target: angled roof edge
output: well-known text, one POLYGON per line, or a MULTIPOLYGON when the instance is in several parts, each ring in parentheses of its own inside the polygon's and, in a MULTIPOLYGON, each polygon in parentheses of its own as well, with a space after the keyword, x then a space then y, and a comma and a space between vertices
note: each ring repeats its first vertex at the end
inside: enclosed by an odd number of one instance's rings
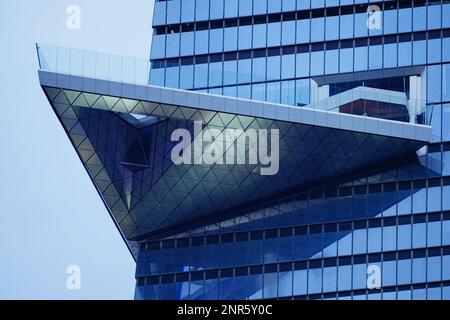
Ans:
POLYGON ((419 141, 427 143, 431 142, 432 128, 428 126, 389 120, 318 110, 306 107, 299 107, 253 100, 215 95, 207 93, 162 87, 124 83, 39 70, 39 78, 41 86, 46 86, 113 96, 117 97, 140 100, 157 103, 180 106, 191 108, 249 116, 338 129, 419 141))

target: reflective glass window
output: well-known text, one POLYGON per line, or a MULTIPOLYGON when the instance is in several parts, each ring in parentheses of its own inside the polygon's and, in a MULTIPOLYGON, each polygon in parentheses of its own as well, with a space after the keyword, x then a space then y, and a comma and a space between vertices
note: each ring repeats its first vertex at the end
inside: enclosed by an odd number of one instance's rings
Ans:
POLYGON ((287 45, 296 43, 295 42, 295 36, 296 38, 295 32, 295 28, 296 22, 294 21, 286 21, 282 22, 282 45, 287 45))
POLYGON ((253 27, 253 48, 262 48, 266 47, 266 37, 267 39, 266 32, 266 24, 255 24, 253 27))
POLYGON ((280 79, 281 71, 281 56, 269 56, 271 57, 267 57, 267 80, 275 80, 280 79))
POLYGON ((437 29, 441 28, 441 5, 438 3, 434 4, 430 2, 427 8, 428 9, 427 13, 428 17, 427 21, 428 25, 428 29, 437 29))
POLYGON ((225 18, 236 17, 237 17, 238 9, 238 0, 226 0, 224 1, 225 5, 225 18))
POLYGON ((195 38, 195 54, 204 54, 208 53, 209 43, 209 30, 203 30, 199 31, 196 31, 195 38))
POLYGON ((411 32, 412 28, 412 9, 410 8, 403 8, 398 10, 398 30, 400 33, 405 32, 411 32))
POLYGON ((297 29, 296 31, 297 43, 308 43, 310 39, 310 21, 309 19, 305 19, 303 20, 297 20, 297 29))
POLYGON ((181 49, 180 51, 182 56, 193 55, 194 53, 194 32, 182 32, 181 35, 181 49))
POLYGON ((195 88, 198 88, 207 87, 208 79, 208 64, 196 64, 194 68, 194 84, 195 88))
POLYGON ((252 7, 253 3, 251 2, 254 0, 239 0, 239 16, 251 16, 252 14, 252 7))
POLYGON ((175 24, 180 22, 181 13, 181 9, 180 0, 173 0, 171 1, 167 1, 167 23, 170 24, 175 24))
POLYGON ((251 24, 246 26, 240 26, 239 29, 239 37, 238 35, 239 42, 238 49, 241 50, 246 49, 250 49, 252 45, 252 28, 251 24))
POLYGON ((280 46, 281 42, 281 24, 280 22, 276 22, 274 23, 270 23, 268 24, 267 35, 267 46, 280 46))
POLYGON ((243 60, 239 60, 238 63, 238 83, 247 83, 251 82, 251 59, 245 59, 243 60))
POLYGON ((282 79, 293 78, 295 77, 295 56, 294 54, 290 54, 288 55, 282 55, 282 79))
POLYGON ((193 87, 193 80, 194 70, 193 65, 188 65, 184 66, 180 66, 180 88, 183 89, 192 89, 193 87))
POLYGON ((228 27, 224 29, 224 51, 233 51, 237 50, 237 27, 228 27))
POLYGON ((252 60, 253 70, 252 77, 252 81, 255 82, 265 81, 266 77, 266 57, 261 57, 257 58, 253 58, 252 60))
POLYGON ((194 21, 195 9, 194 0, 182 0, 181 5, 181 22, 190 22, 194 21))
POLYGON ((213 20, 217 19, 221 19, 223 18, 224 10, 224 0, 210 0, 210 19, 213 20))
POLYGON ((167 44, 166 57, 175 57, 179 56, 180 42, 180 33, 175 33, 177 34, 167 34, 167 44))
POLYGON ((223 30, 224 29, 220 28, 218 29, 214 29, 210 30, 210 40, 209 44, 210 48, 209 47, 209 52, 214 53, 218 53, 223 51, 223 30))

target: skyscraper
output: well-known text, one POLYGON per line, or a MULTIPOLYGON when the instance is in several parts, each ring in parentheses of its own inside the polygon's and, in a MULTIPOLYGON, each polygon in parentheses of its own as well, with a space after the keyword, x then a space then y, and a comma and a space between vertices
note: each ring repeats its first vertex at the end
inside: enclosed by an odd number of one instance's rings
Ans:
MULTIPOLYGON (((450 1, 282 0, 172 0, 155 2, 151 64, 127 58, 38 45, 41 85, 137 262, 136 299, 450 299, 450 32, 450 1), (261 175, 261 162, 174 162, 174 130, 184 129, 192 139, 197 136, 195 125, 225 134, 208 140, 222 142, 230 130, 278 131, 279 145, 266 150, 280 155, 276 174, 261 175)), ((244 160, 251 159, 252 147, 259 149, 262 141, 252 144, 249 136, 244 160)))

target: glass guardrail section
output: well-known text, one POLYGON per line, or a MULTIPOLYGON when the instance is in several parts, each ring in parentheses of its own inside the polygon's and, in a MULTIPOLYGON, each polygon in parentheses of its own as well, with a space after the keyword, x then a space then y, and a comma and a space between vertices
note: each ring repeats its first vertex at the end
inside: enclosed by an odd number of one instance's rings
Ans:
POLYGON ((43 44, 36 44, 40 70, 71 75, 133 84, 148 85, 151 64, 149 60, 97 52, 93 51, 76 49, 43 44))

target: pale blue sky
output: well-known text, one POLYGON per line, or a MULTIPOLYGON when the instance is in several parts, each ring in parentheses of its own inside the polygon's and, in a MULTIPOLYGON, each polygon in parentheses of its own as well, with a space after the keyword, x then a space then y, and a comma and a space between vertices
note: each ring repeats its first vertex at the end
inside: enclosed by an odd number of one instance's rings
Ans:
POLYGON ((153 0, 130 0, 126 1, 96 0, 0 0, 0 62, 0 258, 0 299, 132 299, 134 295, 134 262, 102 202, 39 86, 37 74, 36 42, 145 58, 149 57, 153 0), (81 291, 71 291, 66 288, 66 268, 70 265, 80 265, 82 274, 81 291), (71 30, 66 29, 67 7, 73 4, 81 7, 81 30, 71 30))

